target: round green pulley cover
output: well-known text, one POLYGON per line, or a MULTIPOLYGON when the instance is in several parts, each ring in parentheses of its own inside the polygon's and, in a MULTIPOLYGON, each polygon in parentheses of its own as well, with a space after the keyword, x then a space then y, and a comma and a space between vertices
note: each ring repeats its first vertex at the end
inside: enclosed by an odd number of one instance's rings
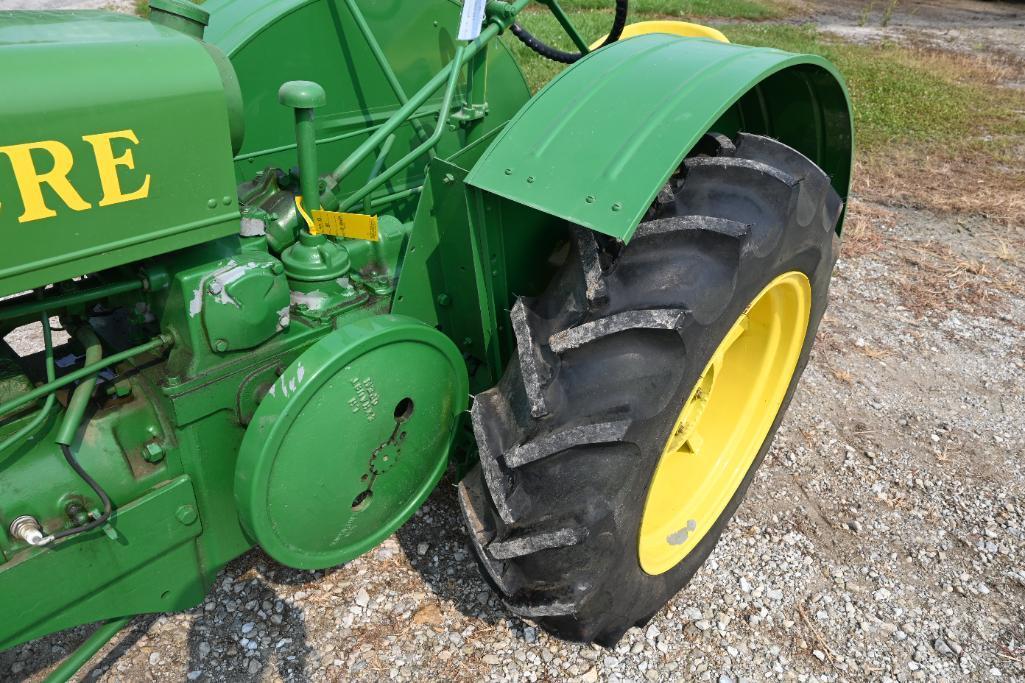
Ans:
POLYGON ((465 364, 453 341, 435 329, 414 319, 387 315, 364 319, 337 329, 303 352, 267 391, 244 435, 235 472, 235 495, 243 527, 273 559, 290 567, 317 570, 346 562, 374 547, 407 520, 424 501, 444 472, 459 416, 468 406, 468 382, 465 364))

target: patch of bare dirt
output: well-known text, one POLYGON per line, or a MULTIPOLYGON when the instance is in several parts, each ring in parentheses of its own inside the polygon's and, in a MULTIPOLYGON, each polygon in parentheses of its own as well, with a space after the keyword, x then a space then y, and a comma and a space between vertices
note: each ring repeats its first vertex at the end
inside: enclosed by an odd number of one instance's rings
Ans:
POLYGON ((819 2, 811 19, 823 29, 854 42, 902 41, 910 37, 927 42, 941 49, 1010 56, 1025 60, 1025 4, 1018 2, 986 2, 971 0, 839 0, 834 2, 819 2))

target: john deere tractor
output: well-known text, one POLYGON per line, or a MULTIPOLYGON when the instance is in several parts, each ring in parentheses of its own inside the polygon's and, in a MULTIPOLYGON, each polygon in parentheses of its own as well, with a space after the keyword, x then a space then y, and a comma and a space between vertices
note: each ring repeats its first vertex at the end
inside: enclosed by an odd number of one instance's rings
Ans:
POLYGON ((570 52, 547 45, 518 23, 531 0, 207 0, 152 0, 149 20, 104 12, 0 12, 0 225, 8 245, 0 256, 1 333, 34 325, 41 339, 32 354, 0 347, 0 650, 82 623, 105 622, 53 676, 65 679, 135 614, 187 609, 201 602, 221 567, 256 545, 283 566, 311 569, 341 565, 372 548, 404 524, 450 469, 483 576, 513 611, 561 637, 610 645, 659 611, 706 559, 746 491, 793 394, 826 304, 851 169, 852 127, 847 92, 834 66, 818 57, 736 45, 712 29, 671 21, 626 26, 627 0, 615 0, 607 37, 589 46, 556 0, 541 0, 566 32, 570 52), (515 39, 568 67, 533 96, 509 47, 515 39))

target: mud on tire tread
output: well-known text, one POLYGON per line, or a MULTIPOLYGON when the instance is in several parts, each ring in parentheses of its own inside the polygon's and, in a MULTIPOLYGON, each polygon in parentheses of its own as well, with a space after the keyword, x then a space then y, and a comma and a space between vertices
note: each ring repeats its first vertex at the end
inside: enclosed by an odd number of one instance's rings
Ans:
POLYGON ((483 574, 514 613, 533 619, 560 638, 613 645, 629 627, 644 624, 685 585, 708 556, 744 494, 768 448, 803 369, 825 306, 834 256, 835 227, 843 205, 824 173, 804 156, 776 140, 742 133, 734 139, 710 133, 662 190, 630 244, 620 249, 585 229, 573 227, 570 257, 547 291, 537 299, 518 298, 511 314, 519 349, 497 386, 475 397, 472 418, 481 461, 460 483, 460 502, 483 574), (751 299, 778 274, 796 269, 808 275, 814 299, 806 342, 782 407, 754 463, 724 512, 693 551, 671 570, 656 577, 643 573, 637 560, 638 535, 648 484, 679 409, 720 340, 751 299))

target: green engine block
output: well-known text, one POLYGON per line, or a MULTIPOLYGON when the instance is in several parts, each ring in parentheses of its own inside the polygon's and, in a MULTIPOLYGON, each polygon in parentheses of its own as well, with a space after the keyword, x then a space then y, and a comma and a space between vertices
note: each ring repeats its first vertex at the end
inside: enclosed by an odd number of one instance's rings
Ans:
MULTIPOLYGON (((102 12, 0 13, 0 84, 27 97, 0 103, 0 224, 13 236, 0 262, 0 295, 23 293, 0 306, 3 332, 57 316, 71 339, 21 357, 6 343, 0 349, 0 412, 0 589, 5 598, 0 650, 72 625, 147 612, 184 609, 201 601, 220 567, 257 543, 292 567, 339 565, 376 544, 416 510, 444 471, 470 393, 464 352, 422 316, 392 315, 429 156, 393 175, 359 207, 378 215, 376 240, 334 239, 299 230, 293 205, 307 174, 322 175, 355 149, 362 135, 397 109, 447 58, 437 47, 437 25, 454 25, 459 9, 444 1, 427 2, 410 13, 417 29, 399 41, 354 2, 341 18, 335 3, 265 3, 255 24, 250 3, 210 2, 204 9, 178 0, 154 0, 151 22, 102 12), (311 124, 311 162, 297 153, 291 109, 278 102, 278 86, 295 74, 319 79, 329 88, 330 98, 311 124), (396 78, 399 92, 382 80, 374 49, 396 64, 426 53, 430 68, 402 68, 396 78), (310 33, 322 37, 309 52, 268 63, 265 54, 310 33), (364 52, 355 74, 338 69, 342 48, 364 52), (386 37, 339 44, 339 31, 358 35, 360 23, 386 37), (108 518, 104 499, 75 468, 77 464, 110 499, 108 518), (74 461, 63 458, 62 436, 74 461)), ((498 79, 515 75, 521 85, 496 96, 488 120, 444 128, 433 153, 452 153, 502 125, 528 96, 506 48, 493 44, 482 52, 498 79)), ((356 165, 335 192, 342 196, 362 186, 353 180, 381 170, 417 143, 424 126, 417 116, 399 126, 378 160, 356 165)), ((444 302, 424 279, 430 321, 444 302)))

